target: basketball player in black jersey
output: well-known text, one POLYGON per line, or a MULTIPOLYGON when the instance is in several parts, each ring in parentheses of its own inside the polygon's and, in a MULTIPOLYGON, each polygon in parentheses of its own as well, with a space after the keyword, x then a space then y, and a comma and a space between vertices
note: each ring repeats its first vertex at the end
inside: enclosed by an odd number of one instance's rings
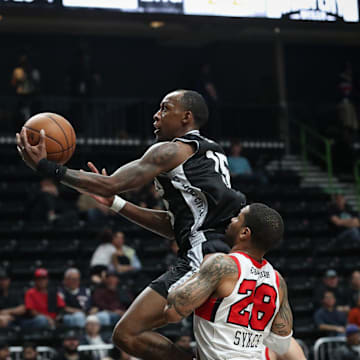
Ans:
POLYGON ((150 284, 137 298, 115 327, 113 338, 115 344, 130 354, 143 359, 191 359, 170 341, 152 330, 167 324, 163 311, 169 291, 184 282, 198 270, 203 258, 208 253, 229 251, 228 247, 221 240, 231 219, 245 203, 245 197, 230 188, 230 179, 226 156, 218 144, 202 136, 198 129, 207 122, 208 109, 202 96, 197 92, 186 90, 177 90, 165 96, 154 116, 155 133, 158 142, 149 148, 142 157, 121 167, 110 176, 99 174, 93 164, 89 163, 92 173, 73 170, 46 160, 45 137, 42 131, 39 145, 33 146, 28 144, 25 128, 17 137, 18 150, 26 164, 44 176, 50 176, 75 189, 95 195, 96 199, 130 220, 150 230, 168 238, 175 238, 180 248, 177 264, 170 270, 150 284), (123 200, 115 195, 143 186, 153 179, 163 198, 168 211, 159 211, 143 209, 123 200))

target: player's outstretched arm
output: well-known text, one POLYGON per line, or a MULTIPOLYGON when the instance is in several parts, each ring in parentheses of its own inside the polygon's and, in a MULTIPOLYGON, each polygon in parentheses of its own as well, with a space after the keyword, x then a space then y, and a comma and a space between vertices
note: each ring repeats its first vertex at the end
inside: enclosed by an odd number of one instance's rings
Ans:
POLYGON ((206 301, 210 296, 222 286, 226 287, 226 280, 237 281, 238 275, 238 269, 236 263, 228 256, 224 254, 215 254, 204 261, 199 271, 199 272, 186 282, 169 293, 167 300, 168 300, 168 304, 165 309, 165 314, 168 322, 178 322, 183 318, 189 316, 192 312, 206 301))
POLYGON ((84 172, 70 169, 46 160, 45 138, 45 134, 43 130, 41 131, 39 144, 35 146, 31 146, 28 142, 25 129, 23 129, 20 134, 16 134, 18 150, 23 159, 28 166, 40 172, 44 176, 53 177, 70 187, 83 190, 87 192, 106 197, 110 197, 116 194, 138 188, 148 183, 161 173, 173 169, 182 163, 192 155, 194 151, 191 145, 179 142, 166 142, 155 144, 149 148, 142 158, 131 162, 121 167, 110 176, 105 176, 88 172, 84 172))
POLYGON ((291 309, 289 303, 288 299, 287 286, 285 281, 279 273, 279 286, 280 308, 273 321, 270 333, 264 340, 264 345, 280 355, 284 355, 289 350, 291 341, 293 322, 293 317, 291 309))
MULTIPOLYGON (((116 213, 124 217, 142 227, 157 234, 169 239, 174 239, 175 235, 172 226, 170 213, 166 211, 143 208, 122 199, 117 196, 113 196, 108 198, 88 193, 77 188, 78 192, 84 193, 90 196, 102 205, 108 207, 116 213)), ((99 171, 93 163, 89 162, 88 166, 93 173, 99 174, 99 171)), ((102 168, 102 175, 108 176, 106 170, 102 168)))
POLYGON ((284 355, 278 356, 277 355, 277 359, 282 360, 306 360, 305 354, 304 353, 301 347, 297 341, 292 337, 289 349, 284 355))
POLYGON ((279 312, 277 313, 273 322, 271 331, 276 334, 280 336, 287 336, 292 333, 293 322, 293 318, 292 311, 289 304, 288 297, 288 292, 286 283, 283 277, 279 274, 280 295, 280 299, 281 303, 280 305, 279 312))
POLYGON ((160 210, 142 208, 127 201, 123 208, 117 213, 122 216, 142 227, 146 229, 164 237, 168 239, 175 239, 175 234, 173 228, 171 224, 171 218, 169 212, 160 210))

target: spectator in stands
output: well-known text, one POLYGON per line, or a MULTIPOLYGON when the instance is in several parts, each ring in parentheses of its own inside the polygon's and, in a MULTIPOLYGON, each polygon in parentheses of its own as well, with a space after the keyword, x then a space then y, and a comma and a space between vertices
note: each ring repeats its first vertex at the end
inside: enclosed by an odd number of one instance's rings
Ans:
POLYGON ((91 222, 91 224, 104 224, 109 221, 110 217, 115 215, 110 209, 100 204, 88 195, 86 194, 80 194, 80 195, 76 204, 78 209, 84 216, 83 216, 85 220, 91 222))
POLYGON ((232 143, 230 151, 230 155, 228 158, 228 160, 230 172, 232 176, 243 175, 249 175, 249 176, 253 174, 253 171, 251 166, 247 158, 243 156, 241 156, 242 150, 243 148, 241 143, 237 141, 237 142, 232 143))
POLYGON ((336 306, 337 311, 349 312, 350 308, 346 298, 345 291, 339 284, 339 279, 338 275, 336 271, 332 269, 328 269, 325 273, 322 280, 322 284, 315 286, 314 295, 314 303, 316 308, 321 305, 325 291, 329 291, 333 292, 335 296, 337 301, 336 306))
POLYGON ((349 303, 351 307, 353 307, 357 305, 358 298, 360 297, 360 271, 358 270, 354 270, 351 275, 350 286, 346 291, 347 302, 349 303))
POLYGON ((215 85, 213 77, 211 65, 207 63, 201 65, 200 70, 200 77, 197 84, 197 89, 204 97, 210 107, 211 107, 211 104, 216 104, 219 100, 218 96, 218 92, 215 85))
POLYGON ((81 278, 81 274, 79 270, 75 268, 68 268, 64 274, 63 287, 59 290, 66 304, 64 309, 63 322, 66 326, 73 327, 79 327, 83 328, 85 325, 86 315, 90 308, 91 302, 91 296, 90 289, 80 285, 81 278))
POLYGON ((100 283, 104 280, 106 271, 111 264, 112 256, 116 251, 116 247, 112 244, 113 236, 111 229, 105 227, 99 235, 99 240, 100 238, 101 243, 96 249, 91 259, 90 263, 92 279, 93 283, 100 283))
POLYGON ((338 105, 338 115, 340 120, 343 127, 353 132, 357 132, 359 128, 359 125, 355 107, 352 100, 354 81, 352 64, 348 60, 345 64, 343 71, 339 75, 339 80, 338 87, 340 91, 341 95, 341 99, 338 105))
POLYGON ((232 143, 230 150, 230 156, 228 156, 228 160, 229 168, 231 176, 238 179, 242 181, 247 180, 258 182, 256 183, 266 184, 268 181, 267 177, 262 167, 255 171, 254 171, 247 158, 241 155, 243 149, 242 145, 238 140, 232 143))
POLYGON ((346 328, 346 343, 335 350, 333 354, 332 360, 360 360, 360 331, 359 327, 353 324, 349 324, 346 328))
POLYGON ((119 282, 118 276, 116 272, 108 270, 106 274, 106 278, 103 286, 96 289, 93 294, 92 300, 92 304, 94 307, 91 311, 92 314, 96 313, 101 325, 105 326, 110 325, 114 325, 121 317, 130 303, 132 298, 123 292, 120 292, 118 288, 119 282))
POLYGON ((146 185, 141 188, 130 191, 124 194, 127 201, 129 201, 141 207, 154 209, 163 210, 164 208, 162 199, 155 187, 154 182, 146 185))
POLYGON ((348 315, 348 323, 351 324, 355 324, 358 326, 360 326, 360 293, 357 297, 357 301, 354 307, 351 308, 348 315))
POLYGON ((6 268, 1 268, 0 271, 0 328, 4 328, 9 326, 13 324, 17 317, 25 314, 25 307, 23 303, 23 298, 22 298, 10 288, 11 280, 8 272, 6 268))
POLYGON ((357 244, 360 244, 360 233, 359 229, 360 223, 357 213, 352 210, 350 206, 346 202, 346 200, 342 194, 337 194, 334 196, 334 200, 330 206, 329 211, 329 216, 330 222, 334 231, 338 238, 353 241, 357 244))
POLYGON ((84 352, 80 352, 78 351, 79 341, 79 336, 74 330, 70 330, 65 333, 63 341, 62 348, 58 354, 54 359, 55 360, 92 360, 92 359, 89 355, 84 352))
POLYGON ((26 342, 23 344, 22 359, 25 360, 41 360, 41 358, 38 354, 35 343, 30 342, 26 342))
POLYGON ((54 328, 56 323, 56 318, 60 315, 61 311, 65 306, 65 303, 60 293, 58 293, 56 289, 49 289, 48 271, 43 268, 37 268, 34 274, 34 278, 35 286, 27 291, 25 295, 25 306, 30 318, 23 320, 23 328, 54 328))
POLYGON ((11 360, 9 348, 8 343, 3 341, 0 341, 0 360, 11 360))
POLYGON ((31 195, 29 201, 28 200, 27 212, 29 220, 39 222, 44 221, 50 223, 55 223, 62 224, 74 222, 77 218, 77 214, 59 195, 59 190, 57 185, 54 180, 45 178, 40 181, 40 191, 31 195))
MULTIPOLYGON (((32 65, 27 55, 23 55, 19 58, 18 65, 14 69, 12 74, 11 83, 17 95, 32 95, 37 92, 38 92, 39 88, 40 78, 40 74, 39 70, 35 69, 32 65)), ((27 117, 31 116, 29 113, 27 117)))
MULTIPOLYGON (((102 345, 106 344, 102 337, 101 338, 100 332, 101 326, 98 317, 94 315, 89 315, 86 320, 85 331, 85 335, 81 338, 80 344, 85 345, 102 345)), ((100 350, 93 353, 92 356, 93 360, 100 360, 108 355, 108 350, 100 350)))
POLYGON ((193 354, 193 349, 191 345, 191 342, 192 340, 190 335, 185 333, 180 333, 180 335, 175 339, 174 344, 185 351, 189 353, 193 354))
POLYGON ((325 291, 322 302, 322 307, 315 312, 314 317, 315 323, 320 331, 326 331, 329 336, 334 336, 343 335, 345 331, 346 320, 346 316, 344 312, 338 311, 335 306, 336 300, 334 293, 330 291, 325 291))
POLYGON ((169 249, 169 253, 166 255, 165 260, 165 264, 167 268, 169 268, 176 263, 177 257, 178 252, 179 248, 175 239, 170 241, 169 249))
POLYGON ((40 78, 40 73, 38 69, 34 68, 29 60, 28 56, 24 54, 20 57, 17 65, 14 69, 12 73, 11 81, 11 85, 14 89, 15 93, 19 98, 19 102, 17 105, 18 110, 21 115, 22 122, 30 117, 35 111, 32 96, 39 92, 40 78))
POLYGON ((127 272, 141 269, 141 264, 138 258, 134 249, 126 245, 125 244, 125 237, 124 233, 120 231, 117 231, 113 233, 112 243, 115 247, 117 251, 112 254, 112 265, 115 271, 120 274, 127 272))

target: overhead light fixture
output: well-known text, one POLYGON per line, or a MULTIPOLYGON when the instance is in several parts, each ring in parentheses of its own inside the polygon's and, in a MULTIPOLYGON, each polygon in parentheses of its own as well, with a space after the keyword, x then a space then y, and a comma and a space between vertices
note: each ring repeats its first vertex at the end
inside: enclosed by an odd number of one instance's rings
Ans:
POLYGON ((157 29, 163 27, 165 24, 165 22, 161 21, 151 21, 149 24, 150 27, 154 29, 157 29))

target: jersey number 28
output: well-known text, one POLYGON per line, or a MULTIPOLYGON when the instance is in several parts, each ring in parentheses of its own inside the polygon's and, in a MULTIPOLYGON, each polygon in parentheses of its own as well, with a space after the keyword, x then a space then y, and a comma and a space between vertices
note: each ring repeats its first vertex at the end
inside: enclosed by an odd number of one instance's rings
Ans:
POLYGON ((244 280, 241 284, 238 293, 242 295, 248 295, 231 306, 227 321, 229 323, 246 327, 250 326, 253 330, 264 331, 264 330, 274 315, 276 308, 276 300, 277 294, 275 289, 271 286, 267 284, 262 284, 256 287, 256 280, 244 280), (250 304, 254 304, 250 313, 246 309, 250 304))

